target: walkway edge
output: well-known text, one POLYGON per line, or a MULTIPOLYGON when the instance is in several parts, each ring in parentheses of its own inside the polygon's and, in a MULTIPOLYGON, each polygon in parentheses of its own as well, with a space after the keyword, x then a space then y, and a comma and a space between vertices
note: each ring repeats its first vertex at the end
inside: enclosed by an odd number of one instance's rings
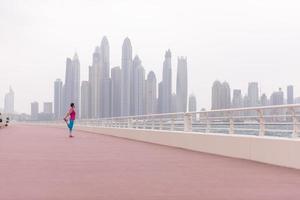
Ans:
MULTIPOLYGON (((201 133, 187 133, 157 130, 145 130, 139 129, 117 128, 89 127, 76 125, 76 129, 78 130, 90 132, 99 134, 140 141, 163 145, 180 148, 206 153, 224 156, 249 160, 273 165, 297 169, 300 169, 300 161, 299 157, 300 147, 300 139, 296 139, 272 137, 263 137, 240 135, 211 134, 201 133)), ((49 125, 56 127, 65 127, 61 125, 49 125)))
POLYGON ((196 151, 218 155, 255 161, 279 166, 300 169, 300 161, 299 157, 300 147, 300 140, 298 139, 279 138, 269 137, 264 137, 233 135, 212 134, 198 133, 183 133, 166 131, 131 129, 103 128, 85 127, 81 126, 77 128, 83 131, 87 131, 100 134, 118 137, 140 141, 176 147, 196 151))

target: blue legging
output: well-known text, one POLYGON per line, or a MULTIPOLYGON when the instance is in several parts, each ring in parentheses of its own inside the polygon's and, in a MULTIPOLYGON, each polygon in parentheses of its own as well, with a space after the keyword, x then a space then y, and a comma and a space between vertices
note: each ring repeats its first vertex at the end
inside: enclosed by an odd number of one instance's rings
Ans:
POLYGON ((74 124, 74 120, 69 120, 68 127, 70 131, 72 131, 74 124))

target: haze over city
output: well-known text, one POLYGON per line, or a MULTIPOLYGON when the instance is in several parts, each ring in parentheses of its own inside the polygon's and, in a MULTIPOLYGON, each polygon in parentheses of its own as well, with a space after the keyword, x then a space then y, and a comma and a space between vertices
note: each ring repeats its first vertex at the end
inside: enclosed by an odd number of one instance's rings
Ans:
MULTIPOLYGON (((261 91, 269 95, 280 87, 285 90, 287 85, 294 85, 295 97, 300 95, 299 71, 300 61, 300 35, 299 10, 300 4, 295 1, 286 1, 284 5, 277 1, 223 1, 219 0, 207 1, 187 1, 183 3, 179 1, 154 1, 144 2, 135 0, 123 1, 72 1, 68 0, 56 1, 38 1, 0 0, 0 67, 1 73, 0 86, 0 108, 3 108, 3 97, 11 85, 15 93, 15 111, 30 113, 30 102, 35 101, 44 102, 53 100, 53 83, 56 78, 64 79, 65 73, 65 59, 77 52, 80 60, 81 80, 88 80, 88 66, 92 64, 92 55, 95 47, 100 45, 103 36, 107 36, 110 46, 110 67, 121 66, 122 41, 128 36, 132 42, 133 55, 138 54, 147 73, 152 69, 160 82, 165 51, 171 48, 172 56, 173 84, 176 80, 177 56, 187 56, 189 85, 188 93, 194 93, 197 98, 198 109, 203 107, 210 109, 212 84, 216 79, 229 82, 231 89, 241 89, 244 95, 247 91, 248 82, 257 81, 261 91)), ((172 90, 175 91, 175 83, 172 90)))

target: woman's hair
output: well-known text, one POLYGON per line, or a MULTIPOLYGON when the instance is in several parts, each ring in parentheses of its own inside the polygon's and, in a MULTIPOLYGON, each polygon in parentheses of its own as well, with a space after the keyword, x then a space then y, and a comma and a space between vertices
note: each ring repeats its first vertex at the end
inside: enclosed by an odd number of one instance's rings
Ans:
POLYGON ((73 103, 71 103, 70 106, 73 107, 76 105, 73 103))

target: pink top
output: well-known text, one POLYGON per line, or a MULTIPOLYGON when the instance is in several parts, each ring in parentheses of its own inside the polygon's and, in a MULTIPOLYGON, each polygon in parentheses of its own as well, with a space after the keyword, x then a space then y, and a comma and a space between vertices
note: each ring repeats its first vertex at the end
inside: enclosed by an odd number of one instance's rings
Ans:
POLYGON ((76 113, 74 108, 70 108, 69 112, 70 114, 70 120, 75 120, 75 117, 76 113))

